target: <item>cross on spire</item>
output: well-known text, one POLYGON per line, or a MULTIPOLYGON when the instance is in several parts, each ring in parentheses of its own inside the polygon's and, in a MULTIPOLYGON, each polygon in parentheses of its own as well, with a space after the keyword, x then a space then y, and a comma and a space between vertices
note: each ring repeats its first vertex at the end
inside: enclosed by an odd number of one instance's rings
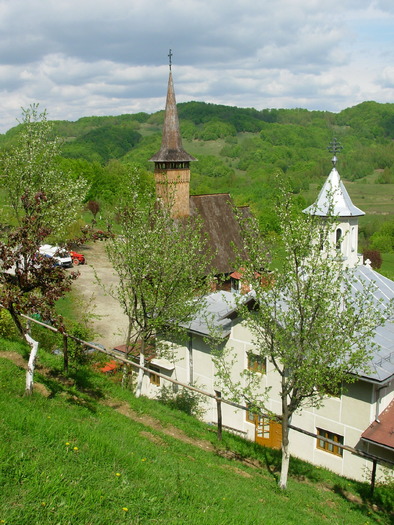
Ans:
POLYGON ((172 62, 172 58, 173 54, 171 49, 170 48, 168 56, 169 58, 169 68, 171 72, 172 62))
POLYGON ((334 167, 335 167, 337 160, 338 160, 336 154, 342 152, 340 151, 344 148, 336 138, 332 138, 334 139, 330 142, 328 147, 327 148, 333 155, 332 162, 334 167))

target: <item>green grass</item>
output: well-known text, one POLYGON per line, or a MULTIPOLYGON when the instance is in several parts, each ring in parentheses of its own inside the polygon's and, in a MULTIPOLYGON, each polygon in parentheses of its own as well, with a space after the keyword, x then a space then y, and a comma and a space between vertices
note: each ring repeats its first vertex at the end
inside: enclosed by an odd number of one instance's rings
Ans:
POLYGON ((382 265, 380 270, 378 271, 384 275, 393 280, 394 280, 394 253, 385 253, 383 254, 382 255, 382 265))
MULTIPOLYGON (((37 393, 30 398, 23 396, 24 371, 0 355, 0 425, 2 438, 0 442, 0 523, 15 525, 89 524, 100 525, 161 523, 166 524, 314 524, 324 522, 332 524, 390 524, 390 516, 381 511, 373 510, 367 501, 360 498, 369 491, 366 485, 341 478, 323 469, 316 468, 297 460, 292 461, 288 490, 282 493, 277 487, 279 454, 225 433, 222 444, 218 442, 212 428, 182 413, 145 398, 136 399, 129 391, 120 389, 119 385, 87 369, 74 370, 68 378, 61 378, 60 359, 41 350, 39 363, 43 368, 38 367, 36 379, 48 388, 49 398, 37 393), (143 424, 147 415, 160 421, 159 430, 172 425, 194 439, 205 440, 219 450, 233 450, 238 457, 257 459, 262 463, 256 468, 239 461, 224 459, 221 455, 184 442, 143 424), (106 397, 125 402, 139 415, 138 421, 127 418, 101 403, 106 397)), ((1 350, 25 353, 23 345, 1 340, 1 350)))

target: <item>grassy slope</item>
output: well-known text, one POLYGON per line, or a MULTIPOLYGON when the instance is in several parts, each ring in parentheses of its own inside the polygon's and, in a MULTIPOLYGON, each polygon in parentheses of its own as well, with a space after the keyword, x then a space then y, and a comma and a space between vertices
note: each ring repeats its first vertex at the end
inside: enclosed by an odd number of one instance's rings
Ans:
MULTIPOLYGON (((48 398, 37 393, 31 398, 23 397, 24 371, 0 355, 0 425, 2 438, 0 442, 0 523, 23 525, 59 524, 102 525, 128 523, 203 524, 313 524, 317 523, 344 524, 390 523, 389 516, 373 510, 360 500, 360 492, 365 491, 365 485, 349 481, 293 459, 288 491, 284 494, 276 488, 278 454, 230 436, 225 436, 222 444, 217 443, 215 435, 206 425, 151 400, 137 399, 110 381, 87 370, 77 372, 66 382, 59 381, 59 359, 41 351, 40 364, 46 368, 46 376, 38 369, 37 380, 45 383, 51 394, 48 398), (259 459, 268 466, 252 467, 238 461, 230 461, 214 453, 181 441, 144 425, 146 415, 160 419, 162 428, 174 425, 193 438, 206 440, 215 446, 234 450, 241 455, 259 459), (142 416, 138 421, 129 419, 99 402, 108 397, 122 399, 142 416)), ((23 346, 1 340, 1 350, 23 352, 23 346)))

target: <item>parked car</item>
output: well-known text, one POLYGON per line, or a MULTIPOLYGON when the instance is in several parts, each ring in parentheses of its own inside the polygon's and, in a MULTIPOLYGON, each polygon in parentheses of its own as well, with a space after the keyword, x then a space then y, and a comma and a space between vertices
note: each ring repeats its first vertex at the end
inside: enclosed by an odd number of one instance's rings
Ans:
POLYGON ((85 264, 86 260, 84 255, 74 251, 70 250, 70 252, 69 252, 72 259, 73 265, 76 266, 80 264, 85 264))
POLYGON ((57 246, 54 246, 47 244, 40 246, 39 251, 40 255, 47 257, 52 258, 56 266, 61 266, 65 268, 72 267, 73 263, 69 252, 57 246))

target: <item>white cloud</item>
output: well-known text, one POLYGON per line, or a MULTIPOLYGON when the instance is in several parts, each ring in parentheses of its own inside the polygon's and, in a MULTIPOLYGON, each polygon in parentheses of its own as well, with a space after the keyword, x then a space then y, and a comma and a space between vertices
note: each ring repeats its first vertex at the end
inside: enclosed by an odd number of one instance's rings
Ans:
POLYGON ((311 109, 339 110, 368 99, 385 102, 393 100, 393 41, 394 3, 390 0, 334 0, 324 4, 319 0, 259 0, 167 0, 114 0, 110 2, 102 0, 0 0, 0 72, 2 80, 2 102, 0 130, 4 131, 14 125, 20 107, 36 101, 47 108, 50 118, 74 119, 91 114, 102 115, 138 111, 155 111, 164 107, 168 70, 167 52, 173 48, 173 70, 178 101, 195 100, 250 107, 305 107, 311 109))

